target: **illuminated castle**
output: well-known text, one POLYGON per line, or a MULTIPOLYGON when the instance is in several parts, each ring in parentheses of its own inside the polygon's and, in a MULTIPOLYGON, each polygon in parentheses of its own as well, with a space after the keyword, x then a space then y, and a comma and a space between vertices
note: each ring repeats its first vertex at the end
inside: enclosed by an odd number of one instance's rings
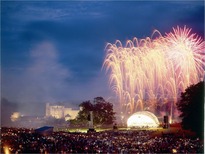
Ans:
POLYGON ((61 105, 50 105, 48 102, 46 105, 46 117, 53 117, 57 119, 62 119, 63 117, 66 121, 71 119, 75 119, 78 114, 79 110, 74 110, 71 108, 66 108, 65 106, 61 105))

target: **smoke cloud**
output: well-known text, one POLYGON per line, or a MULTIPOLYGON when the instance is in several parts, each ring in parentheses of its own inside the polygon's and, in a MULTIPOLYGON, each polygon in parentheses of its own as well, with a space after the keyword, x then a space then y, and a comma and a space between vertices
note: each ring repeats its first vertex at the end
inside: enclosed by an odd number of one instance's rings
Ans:
POLYGON ((68 68, 65 68, 59 61, 58 56, 58 52, 55 48, 53 44, 49 42, 43 42, 33 47, 29 52, 29 63, 23 68, 19 70, 18 76, 14 77, 12 73, 17 73, 13 71, 3 74, 3 85, 2 92, 3 96, 9 100, 16 101, 21 103, 20 111, 26 114, 30 114, 34 112, 40 113, 43 112, 42 108, 45 102, 49 102, 64 101, 62 100, 67 94, 68 82, 67 84, 66 80, 70 75, 68 68))
POLYGON ((63 95, 66 95, 66 91, 67 85, 66 80, 69 76, 69 72, 67 68, 66 68, 58 62, 58 57, 57 52, 53 45, 51 43, 47 42, 43 42, 35 47, 30 53, 31 58, 31 62, 30 66, 26 69, 25 76, 27 79, 27 85, 29 86, 25 86, 24 93, 25 91, 24 95, 25 101, 29 101, 29 100, 46 102, 49 101, 60 101, 63 95))
POLYGON ((86 100, 91 100, 97 96, 101 96, 107 99, 110 95, 110 91, 108 88, 107 81, 105 73, 100 70, 94 78, 88 82, 83 83, 77 82, 73 82, 70 79, 74 78, 70 70, 61 63, 59 57, 59 51, 55 49, 54 45, 50 42, 45 42, 40 43, 35 46, 29 51, 29 55, 28 59, 29 63, 21 69, 18 69, 19 72, 12 71, 8 73, 3 73, 3 86, 2 91, 3 97, 7 98, 10 101, 18 102, 18 111, 25 115, 45 115, 45 103, 49 102, 52 103, 64 102, 70 107, 77 107, 81 103, 86 100))

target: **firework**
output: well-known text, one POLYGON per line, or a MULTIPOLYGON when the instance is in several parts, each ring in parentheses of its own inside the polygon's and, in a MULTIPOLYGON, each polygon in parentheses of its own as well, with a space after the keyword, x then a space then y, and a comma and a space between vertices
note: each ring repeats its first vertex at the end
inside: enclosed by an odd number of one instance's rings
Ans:
POLYGON ((133 41, 129 40, 126 43, 124 47, 118 39, 114 44, 108 43, 105 50, 107 51, 103 66, 108 74, 110 75, 109 82, 111 89, 115 92, 123 112, 129 113, 133 113, 137 111, 142 111, 148 108, 154 110, 159 106, 166 103, 168 101, 172 101, 174 106, 181 93, 189 86, 197 83, 203 79, 204 75, 205 60, 204 59, 205 43, 202 38, 199 37, 195 34, 191 34, 191 30, 185 26, 184 28, 173 28, 173 32, 167 33, 163 37, 158 31, 154 31, 152 36, 158 34, 156 38, 150 38, 140 39, 134 38, 133 41))

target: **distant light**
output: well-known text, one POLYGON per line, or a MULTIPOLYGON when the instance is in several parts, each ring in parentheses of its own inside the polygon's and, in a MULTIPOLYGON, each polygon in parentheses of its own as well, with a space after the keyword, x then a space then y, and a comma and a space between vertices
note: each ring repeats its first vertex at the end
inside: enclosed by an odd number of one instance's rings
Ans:
POLYGON ((9 147, 8 146, 4 146, 4 153, 6 154, 10 154, 9 147))
POLYGON ((10 117, 12 122, 17 121, 20 117, 20 113, 19 112, 15 112, 10 116, 12 117, 10 117))
POLYGON ((172 153, 177 153, 177 150, 176 149, 172 149, 172 153))
POLYGON ((130 117, 127 121, 127 126, 130 127, 148 127, 146 126, 151 127, 158 127, 159 123, 158 119, 157 118, 153 113, 146 111, 139 111, 141 112, 137 112, 130 116, 130 117))

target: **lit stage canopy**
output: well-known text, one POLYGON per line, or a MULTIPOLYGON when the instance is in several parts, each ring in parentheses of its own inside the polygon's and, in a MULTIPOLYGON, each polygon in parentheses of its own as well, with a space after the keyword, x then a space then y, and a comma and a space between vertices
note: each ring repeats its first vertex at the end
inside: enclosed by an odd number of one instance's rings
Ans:
POLYGON ((137 112, 130 116, 127 121, 127 126, 130 127, 157 127, 159 124, 158 118, 152 113, 147 111, 139 111, 141 112, 137 112))

